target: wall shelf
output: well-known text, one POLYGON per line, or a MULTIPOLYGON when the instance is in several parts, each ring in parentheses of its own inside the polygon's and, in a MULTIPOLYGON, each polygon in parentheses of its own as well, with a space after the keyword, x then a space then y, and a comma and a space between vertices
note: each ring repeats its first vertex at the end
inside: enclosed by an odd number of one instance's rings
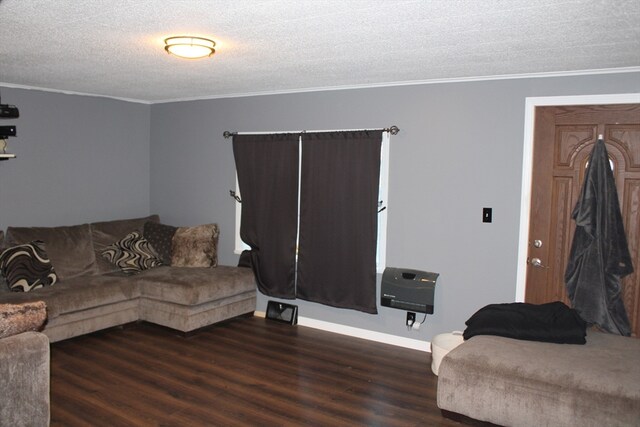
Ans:
POLYGON ((15 154, 4 153, 0 153, 0 161, 12 159, 17 157, 16 156, 15 154))

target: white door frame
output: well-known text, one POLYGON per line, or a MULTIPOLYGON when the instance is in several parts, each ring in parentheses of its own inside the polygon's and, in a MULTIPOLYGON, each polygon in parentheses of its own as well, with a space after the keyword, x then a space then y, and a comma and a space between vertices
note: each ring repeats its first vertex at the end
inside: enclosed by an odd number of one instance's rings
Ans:
POLYGON ((526 97, 525 102, 525 116, 521 200, 517 278, 516 283, 515 302, 524 302, 526 281, 528 248, 530 219, 533 157, 535 111, 535 107, 548 106, 575 105, 594 105, 640 103, 640 93, 620 94, 544 97, 526 97))

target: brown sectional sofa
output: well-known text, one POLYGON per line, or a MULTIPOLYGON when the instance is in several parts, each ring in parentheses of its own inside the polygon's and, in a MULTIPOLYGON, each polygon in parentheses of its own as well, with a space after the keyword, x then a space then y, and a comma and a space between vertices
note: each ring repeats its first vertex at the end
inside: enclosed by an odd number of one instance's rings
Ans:
POLYGON ((87 224, 65 227, 8 227, 4 245, 22 244, 41 239, 60 280, 52 286, 38 289, 28 292, 10 292, 5 284, 0 284, 0 303, 17 303, 38 300, 46 301, 48 309, 48 319, 43 332, 53 342, 139 320, 145 320, 184 332, 188 332, 226 319, 254 312, 256 303, 255 279, 251 269, 230 266, 204 267, 183 267, 161 266, 128 277, 101 257, 101 250, 135 230, 141 232, 146 221, 160 221, 158 216, 87 224))

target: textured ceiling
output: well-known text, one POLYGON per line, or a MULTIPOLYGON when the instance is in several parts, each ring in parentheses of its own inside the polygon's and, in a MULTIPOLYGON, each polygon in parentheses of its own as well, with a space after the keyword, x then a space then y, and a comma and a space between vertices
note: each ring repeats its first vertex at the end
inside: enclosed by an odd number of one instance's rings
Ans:
POLYGON ((355 87, 449 79, 626 68, 640 69, 640 0, 245 0, 0 0, 0 84, 41 88, 137 100, 147 102, 348 87, 355 87), (163 49, 164 37, 185 34, 211 37, 218 43, 216 55, 209 59, 185 60, 167 55, 163 49))

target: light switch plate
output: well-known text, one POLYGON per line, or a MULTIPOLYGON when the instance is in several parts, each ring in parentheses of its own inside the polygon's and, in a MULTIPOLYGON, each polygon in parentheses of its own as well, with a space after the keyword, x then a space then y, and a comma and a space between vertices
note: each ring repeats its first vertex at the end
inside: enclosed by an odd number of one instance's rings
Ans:
POLYGON ((485 223, 491 223, 492 221, 492 208, 488 208, 484 207, 482 212, 483 216, 482 222, 485 223))

